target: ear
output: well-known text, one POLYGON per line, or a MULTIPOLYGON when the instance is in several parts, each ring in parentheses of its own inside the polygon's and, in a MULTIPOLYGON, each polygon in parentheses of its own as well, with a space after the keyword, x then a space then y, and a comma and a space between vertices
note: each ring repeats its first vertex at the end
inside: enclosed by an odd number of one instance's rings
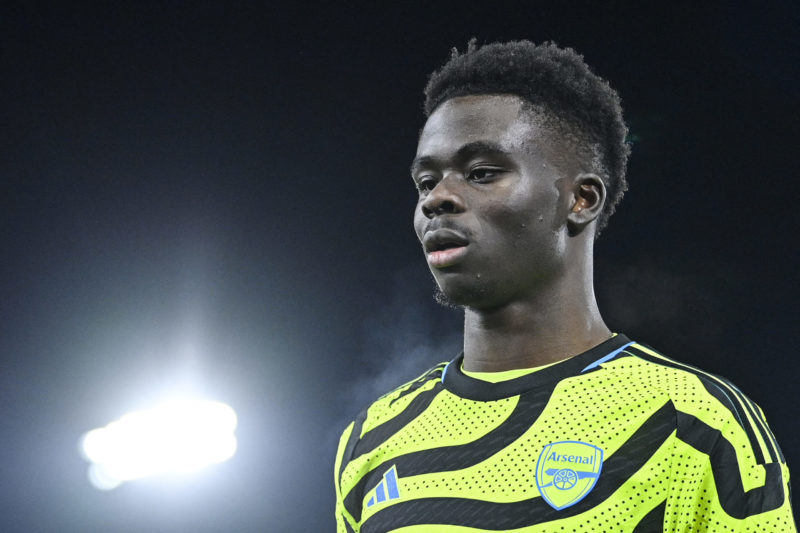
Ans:
POLYGON ((570 209, 567 217, 567 221, 570 235, 575 235, 581 232, 596 219, 602 211, 606 198, 606 188, 601 178, 595 174, 585 173, 579 175, 574 179, 570 209))

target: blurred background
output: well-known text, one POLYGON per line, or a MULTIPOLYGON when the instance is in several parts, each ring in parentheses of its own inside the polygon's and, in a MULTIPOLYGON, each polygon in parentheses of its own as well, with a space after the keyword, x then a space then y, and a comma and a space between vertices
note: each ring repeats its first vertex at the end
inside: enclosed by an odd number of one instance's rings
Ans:
POLYGON ((791 466, 800 465, 800 433, 797 429, 798 217, 798 2, 787 0, 765 2, 559 3, 528 2, 264 3, 247 2, 5 3, 0 8, 0 58, 3 72, 0 111, 1 273, 0 292, 0 528, 4 531, 318 532, 334 530, 332 471, 337 435, 368 401, 460 351, 461 316, 432 302, 432 282, 410 223, 416 195, 407 170, 415 149, 426 77, 474 35, 480 43, 521 38, 573 47, 620 92, 631 132, 630 190, 597 245, 596 286, 607 324, 667 354, 731 379, 763 408, 791 466), (135 481, 105 493, 90 485, 78 446, 83 433, 174 394, 194 395, 226 403, 238 413, 238 451, 232 459, 190 474, 135 481))

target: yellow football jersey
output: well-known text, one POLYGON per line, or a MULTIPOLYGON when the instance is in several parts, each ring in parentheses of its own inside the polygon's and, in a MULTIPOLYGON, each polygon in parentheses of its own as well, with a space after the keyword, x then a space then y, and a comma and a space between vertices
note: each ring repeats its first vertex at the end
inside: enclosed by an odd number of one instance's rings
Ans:
POLYGON ((419 378, 381 397, 360 414, 341 436, 335 467, 337 532, 472 533, 489 531, 540 532, 796 532, 789 496, 789 470, 760 408, 726 380, 668 358, 619 334, 582 354, 537 371, 495 383, 468 376, 461 369, 462 356, 432 368, 419 378))

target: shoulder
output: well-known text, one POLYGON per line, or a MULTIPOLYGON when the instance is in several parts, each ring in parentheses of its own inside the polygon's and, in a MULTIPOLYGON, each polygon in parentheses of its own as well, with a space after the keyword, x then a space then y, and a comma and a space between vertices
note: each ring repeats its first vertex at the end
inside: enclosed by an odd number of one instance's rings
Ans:
POLYGON ((720 443, 719 436, 731 443, 738 451, 747 450, 746 456, 755 463, 762 464, 782 460, 782 455, 767 425, 762 409, 728 379, 666 356, 643 344, 635 342, 625 348, 624 355, 602 366, 629 380, 643 381, 646 386, 666 393, 676 410, 677 437, 705 448, 712 441, 720 443))
POLYGON ((361 436, 394 419, 399 415, 410 410, 414 410, 415 404, 427 403, 434 390, 440 388, 443 370, 447 366, 448 362, 442 362, 428 369, 415 379, 401 385, 381 396, 360 412, 344 433, 350 433, 350 441, 358 440, 361 436))
POLYGON ((369 471, 369 462, 364 460, 375 448, 409 419, 414 417, 426 409, 436 394, 442 390, 441 382, 443 370, 448 363, 440 363, 430 368, 418 377, 392 390, 380 397, 363 410, 344 430, 340 438, 335 461, 335 483, 338 500, 347 510, 342 513, 355 513, 353 500, 357 485, 365 481, 364 475, 369 471), (351 462, 358 457, 361 458, 355 466, 351 462))
POLYGON ((643 343, 633 342, 625 348, 621 355, 608 363, 603 364, 604 369, 610 370, 626 381, 640 382, 647 387, 658 390, 668 395, 678 411, 690 412, 698 414, 711 413, 720 417, 740 417, 745 404, 753 403, 738 388, 727 379, 666 356, 643 343))
MULTIPOLYGON (((617 372, 628 374, 629 379, 645 379, 651 387, 660 389, 668 395, 675 408, 676 420, 671 487, 683 494, 693 490, 702 490, 710 505, 717 506, 726 516, 739 520, 752 520, 760 531, 771 531, 791 513, 787 499, 789 474, 785 459, 775 438, 767 424, 762 409, 728 379, 668 357, 642 344, 633 343, 625 349, 625 356, 613 362, 617 372)), ((693 503, 686 508, 688 515, 696 512, 693 503)), ((675 505, 687 505, 677 498, 675 505)))
POLYGON ((412 403, 419 402, 421 398, 427 397, 436 386, 441 384, 442 374, 448 362, 441 362, 427 370, 416 378, 388 392, 377 399, 364 410, 359 417, 364 419, 362 431, 364 433, 394 418, 399 414, 407 410, 412 403))

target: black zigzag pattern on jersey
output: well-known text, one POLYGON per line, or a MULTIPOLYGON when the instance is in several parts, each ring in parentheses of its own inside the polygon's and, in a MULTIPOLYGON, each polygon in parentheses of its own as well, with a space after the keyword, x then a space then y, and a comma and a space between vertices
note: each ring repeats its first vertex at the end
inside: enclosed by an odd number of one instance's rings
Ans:
POLYGON ((354 531, 347 520, 346 519, 342 519, 344 520, 345 529, 346 533, 355 533, 354 531))
MULTIPOLYGON (((546 400, 552 393, 552 389, 542 389, 521 395, 515 408, 504 421, 485 435, 470 443, 456 446, 448 446, 413 452, 390 459, 372 468, 370 473, 382 473, 392 465, 396 465, 398 474, 402 476, 409 476, 462 469, 480 463, 506 447, 517 439, 529 429, 540 415, 546 404, 546 400)), ((381 476, 366 473, 344 499, 344 505, 348 512, 357 520, 361 519, 361 503, 365 494, 381 481, 381 476)))
POLYGON ((346 445, 343 451, 342 458, 338 475, 339 482, 341 483, 341 477, 344 470, 349 461, 355 447, 359 440, 364 421, 366 420, 367 413, 367 409, 364 409, 355 419, 353 428, 346 445))
POLYGON ((433 400, 443 389, 441 382, 438 382, 430 389, 419 394, 397 415, 367 432, 357 444, 350 461, 364 454, 372 451, 404 427, 427 409, 433 400))
POLYGON ((746 433, 756 460, 760 464, 767 463, 755 433, 754 424, 767 445, 772 461, 776 461, 779 455, 771 445, 775 440, 770 431, 764 429, 749 404, 749 400, 738 389, 725 379, 705 372, 692 366, 665 358, 655 357, 631 345, 628 349, 638 357, 655 364, 688 372, 698 377, 706 390, 724 405, 730 409, 746 433), (747 412, 749 412, 755 424, 747 423, 747 412), (726 392, 711 376, 717 379, 725 385, 726 392), (728 394, 729 391, 738 401, 734 401, 728 394))
POLYGON ((782 455, 779 450, 774 436, 769 429, 755 404, 734 385, 726 379, 719 376, 714 375, 715 378, 723 382, 727 387, 731 389, 749 413, 764 442, 766 443, 770 456, 771 462, 778 461, 782 455))
MULTIPOLYGON (((338 475, 341 482, 341 476, 349 461, 352 460, 355 448, 359 441, 362 429, 368 413, 368 409, 364 409, 356 418, 354 422, 354 427, 343 452, 342 459, 338 475)), ((433 367, 411 383, 409 388, 414 387, 414 391, 430 379, 439 379, 441 376, 441 370, 447 363, 442 363, 433 367)), ((401 396, 412 391, 407 390, 402 392, 401 396)), ((407 406, 405 412, 411 406, 407 406)))
POLYGON ((637 524, 632 533, 663 533, 663 524, 666 506, 666 499, 654 508, 637 524))
POLYGON ((737 392, 740 397, 746 402, 749 409, 754 415, 754 419, 758 421, 761 433, 768 445, 772 444, 772 449, 775 453, 781 462, 786 463, 785 458, 779 445, 776 439, 769 428, 760 410, 751 399, 742 393, 741 390, 731 383, 723 378, 718 378, 724 381, 737 392))
POLYGON ((708 456, 721 507, 731 517, 741 519, 776 509, 782 505, 785 498, 781 465, 775 462, 762 465, 766 472, 764 485, 746 492, 742 484, 739 467, 734 447, 721 433, 694 416, 678 411, 677 416, 678 423, 677 438, 708 456))
POLYGON ((441 379, 442 370, 448 364, 444 362, 436 365, 428 370, 415 380, 407 384, 407 388, 402 391, 396 398, 392 399, 389 405, 391 406, 395 402, 418 389, 426 383, 433 379, 441 379))
POLYGON ((500 503, 462 498, 429 498, 396 503, 378 512, 365 521, 361 528, 361 533, 374 533, 388 531, 406 526, 426 524, 455 525, 497 531, 520 528, 578 515, 592 508, 606 500, 646 463, 671 435, 675 427, 675 410, 671 402, 667 402, 650 416, 638 429, 614 454, 604 461, 601 474, 594 489, 580 502, 559 512, 551 507, 540 496, 512 503, 500 503))
POLYGON ((766 461, 762 449, 755 436, 755 430, 757 429, 768 449, 771 461, 779 460, 786 462, 775 438, 755 404, 737 387, 726 378, 706 372, 693 366, 666 358, 662 359, 653 357, 646 353, 633 347, 637 355, 652 362, 673 368, 685 370, 697 376, 706 389, 726 406, 734 404, 733 411, 748 436, 754 454, 758 463, 763 465, 766 461), (726 388, 739 402, 734 402, 728 395, 726 388), (754 423, 746 423, 747 417, 745 413, 749 414, 754 423), (724 399, 719 398, 721 393, 724 399))

